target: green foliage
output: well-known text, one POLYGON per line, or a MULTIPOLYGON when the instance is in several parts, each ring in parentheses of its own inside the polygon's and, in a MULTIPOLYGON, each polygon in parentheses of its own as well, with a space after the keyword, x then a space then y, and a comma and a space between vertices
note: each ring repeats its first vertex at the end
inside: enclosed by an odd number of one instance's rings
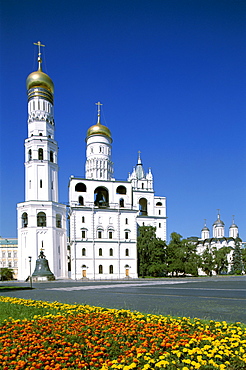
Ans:
POLYGON ((200 259, 196 252, 196 244, 186 239, 182 239, 181 235, 175 232, 171 233, 171 239, 169 244, 167 247, 167 262, 168 270, 172 275, 177 274, 175 275, 181 274, 185 275, 187 274, 197 276, 198 274, 198 268, 200 261, 200 259))
POLYGON ((165 242, 160 239, 156 237, 156 228, 151 226, 141 226, 138 230, 137 248, 138 254, 138 271, 139 275, 143 277, 148 275, 151 276, 163 276, 166 270, 165 255, 166 254, 165 250, 166 246, 165 242))
POLYGON ((212 276, 212 272, 214 269, 215 264, 214 257, 214 256, 210 248, 207 247, 202 254, 202 258, 201 265, 202 270, 207 274, 205 275, 212 276))
POLYGON ((0 268, 0 281, 4 281, 13 280, 14 278, 14 273, 12 269, 6 268, 0 268))
POLYGON ((219 249, 214 248, 213 250, 214 260, 214 270, 216 273, 217 274, 227 273, 228 267, 228 262, 227 255, 230 253, 231 249, 230 247, 223 247, 219 249))
POLYGON ((240 242, 239 238, 237 238, 235 244, 234 251, 233 249, 232 262, 232 271, 230 271, 234 274, 241 275, 243 270, 242 252, 242 250, 240 246, 240 242))

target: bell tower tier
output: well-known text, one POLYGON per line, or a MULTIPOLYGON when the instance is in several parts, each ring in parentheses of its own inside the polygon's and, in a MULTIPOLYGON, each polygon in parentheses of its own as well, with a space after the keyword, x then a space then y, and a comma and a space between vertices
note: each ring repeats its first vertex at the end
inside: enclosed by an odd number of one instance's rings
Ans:
POLYGON ((66 206, 58 203, 58 145, 54 138, 55 127, 54 122, 54 84, 50 77, 42 71, 42 62, 40 48, 43 45, 39 42, 34 44, 38 46, 38 70, 31 73, 27 78, 26 82, 28 102, 28 136, 25 142, 25 201, 17 205, 18 219, 18 239, 19 259, 18 280, 25 280, 30 274, 29 266, 30 256, 33 263, 33 270, 35 262, 43 248, 49 262, 50 268, 55 277, 63 277, 67 276, 67 267, 66 226, 66 206))
POLYGON ((86 150, 86 154, 85 175, 86 179, 103 180, 111 180, 113 177, 113 163, 111 159, 112 148, 111 144, 112 144, 111 132, 108 128, 100 123, 100 106, 103 105, 99 102, 95 104, 98 106, 98 119, 97 124, 90 127, 87 132, 87 136, 86 141, 87 145, 86 150))

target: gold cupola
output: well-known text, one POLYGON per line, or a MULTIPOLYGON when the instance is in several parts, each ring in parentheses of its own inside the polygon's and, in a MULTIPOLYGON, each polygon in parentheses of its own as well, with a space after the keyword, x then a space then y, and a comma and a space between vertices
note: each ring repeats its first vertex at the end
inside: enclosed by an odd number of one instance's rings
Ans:
POLYGON ((44 46, 39 41, 34 45, 38 45, 39 50, 38 55, 38 70, 33 72, 27 77, 26 84, 27 89, 28 93, 28 101, 33 98, 36 97, 40 97, 48 100, 49 101, 53 104, 54 85, 52 80, 51 79, 47 74, 42 71, 42 61, 41 57, 40 46, 44 46))
POLYGON ((96 124, 90 127, 87 131, 87 138, 93 135, 103 135, 109 137, 112 141, 111 134, 111 133, 109 129, 105 126, 100 123, 100 106, 103 105, 99 102, 95 104, 98 105, 98 120, 96 124))

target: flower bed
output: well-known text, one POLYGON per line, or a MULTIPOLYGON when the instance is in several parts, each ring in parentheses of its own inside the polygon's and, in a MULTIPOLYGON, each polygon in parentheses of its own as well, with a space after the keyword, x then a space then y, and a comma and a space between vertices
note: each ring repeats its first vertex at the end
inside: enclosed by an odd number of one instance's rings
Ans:
POLYGON ((230 325, 225 322, 204 322, 198 319, 164 317, 157 315, 145 315, 138 312, 93 307, 86 305, 73 305, 27 300, 5 297, 0 297, 1 302, 33 307, 35 312, 35 308, 44 307, 48 312, 44 315, 34 315, 32 319, 26 319, 22 320, 10 318, 2 323, 0 327, 0 368, 4 370, 13 369, 26 369, 30 370, 41 369, 47 370, 62 369, 96 369, 103 370, 120 369, 124 370, 135 369, 158 369, 183 370, 198 369, 202 370, 219 369, 246 369, 246 328, 239 323, 230 325), (56 310, 51 315, 48 310, 56 310))

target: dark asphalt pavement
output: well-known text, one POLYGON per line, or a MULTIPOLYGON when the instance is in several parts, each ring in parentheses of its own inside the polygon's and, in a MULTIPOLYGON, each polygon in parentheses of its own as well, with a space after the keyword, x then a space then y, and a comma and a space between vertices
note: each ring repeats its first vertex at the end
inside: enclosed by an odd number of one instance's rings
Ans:
MULTIPOLYGON (((146 313, 188 317, 233 322, 242 322, 246 324, 246 276, 220 276, 216 277, 182 278, 150 279, 141 279, 118 281, 59 281, 43 283, 33 283, 35 289, 0 293, 1 295, 6 296, 37 300, 56 301, 67 303, 89 304, 90 305, 111 308, 135 310, 146 313)), ((3 285, 15 285, 28 286, 28 283, 12 282, 0 284, 3 285)))

